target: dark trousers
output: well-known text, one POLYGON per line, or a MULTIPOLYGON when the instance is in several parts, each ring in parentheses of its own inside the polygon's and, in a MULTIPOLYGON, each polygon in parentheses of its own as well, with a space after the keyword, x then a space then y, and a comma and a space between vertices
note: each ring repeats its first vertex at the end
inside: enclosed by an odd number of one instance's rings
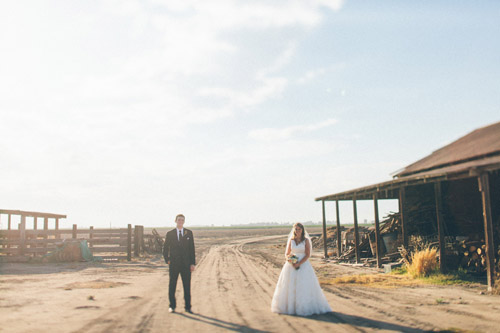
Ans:
POLYGON ((170 307, 174 309, 176 308, 176 301, 175 294, 177 282, 180 273, 182 281, 183 284, 185 309, 190 310, 191 308, 191 295, 190 288, 191 272, 189 266, 184 266, 171 264, 169 267, 169 297, 170 307))

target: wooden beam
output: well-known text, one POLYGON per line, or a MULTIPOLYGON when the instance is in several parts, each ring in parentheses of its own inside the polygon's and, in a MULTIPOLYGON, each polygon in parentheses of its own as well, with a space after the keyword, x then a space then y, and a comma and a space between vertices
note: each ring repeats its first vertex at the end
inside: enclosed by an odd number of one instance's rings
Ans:
POLYGON ((21 223, 19 224, 20 238, 19 255, 24 255, 26 244, 26 218, 23 214, 21 217, 21 223))
POLYGON ((407 248, 408 248, 408 234, 405 207, 405 187, 401 187, 399 193, 399 207, 401 223, 401 233, 403 245, 407 248))
POLYGON ((491 291, 493 289, 495 281, 495 257, 494 248, 493 228, 491 210, 491 203, 489 185, 489 176, 486 172, 479 175, 478 179, 479 185, 479 189, 481 193, 482 201, 484 228, 486 251, 487 280, 488 286, 488 291, 491 291))
POLYGON ((37 230, 37 217, 34 217, 33 224, 34 222, 33 226, 33 230, 37 230))
POLYGON ((379 217, 378 200, 378 196, 377 194, 373 194, 375 222, 375 233, 376 251, 377 267, 380 268, 382 267, 381 256, 381 251, 380 232, 379 217))
POLYGON ((138 257, 139 255, 139 248, 140 244, 139 237, 139 230, 136 225, 134 228, 134 257, 138 257))
POLYGON ((358 218, 357 215, 357 206, 356 199, 353 199, 353 209, 354 221, 355 245, 356 263, 358 263, 360 262, 360 258, 359 239, 358 218))
MULTIPOLYGON (((56 232, 59 230, 59 218, 56 218, 55 221, 55 228, 56 232)), ((56 239, 60 239, 60 235, 61 234, 57 233, 56 234, 56 239)))
POLYGON ((92 248, 93 248, 93 242, 92 244, 93 235, 93 231, 94 227, 92 226, 90 226, 89 231, 89 247, 92 248))
POLYGON ((131 246, 132 238, 132 228, 131 224, 128 224, 127 242, 127 261, 131 261, 131 257, 132 245, 131 246))
POLYGON ((1 210, 0 208, 0 214, 6 214, 19 215, 29 217, 39 217, 60 218, 66 218, 67 216, 65 215, 48 213, 34 212, 27 211, 13 210, 1 210))
POLYGON ((436 216, 438 231, 439 248, 440 262, 440 270, 442 273, 446 273, 446 269, 445 240, 444 229, 443 224, 444 222, 442 214, 442 199, 441 182, 439 181, 434 183, 435 195, 436 216))
POLYGON ((342 241, 341 232, 339 212, 339 204, 338 199, 336 202, 335 200, 336 206, 336 215, 337 233, 337 255, 339 258, 342 252, 342 241))
POLYGON ((325 201, 322 201, 322 209, 323 227, 323 231, 324 249, 324 258, 328 258, 327 246, 327 242, 326 223, 326 216, 325 205, 325 201))

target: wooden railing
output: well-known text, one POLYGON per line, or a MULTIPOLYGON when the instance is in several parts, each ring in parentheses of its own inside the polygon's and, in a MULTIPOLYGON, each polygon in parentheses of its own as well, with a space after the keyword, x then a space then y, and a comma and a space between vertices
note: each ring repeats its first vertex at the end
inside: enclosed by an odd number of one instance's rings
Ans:
POLYGON ((132 249, 134 256, 138 256, 143 252, 144 246, 144 230, 143 226, 136 225, 133 229, 130 223, 127 228, 113 229, 94 229, 94 226, 87 229, 78 229, 75 223, 71 229, 59 229, 59 219, 67 216, 53 214, 6 210, 0 210, 0 214, 8 215, 8 230, 0 230, 0 261, 16 261, 23 258, 25 259, 31 256, 40 256, 56 249, 68 240, 87 240, 89 247, 93 254, 97 254, 105 259, 112 258, 125 258, 130 261, 132 257, 132 249), (11 220, 11 215, 20 215, 20 222, 16 230, 12 229, 11 220), (26 217, 33 217, 33 229, 26 229, 26 217), (56 219, 55 229, 48 229, 48 218, 56 219), (37 229, 37 218, 43 218, 44 222, 44 229, 37 229))

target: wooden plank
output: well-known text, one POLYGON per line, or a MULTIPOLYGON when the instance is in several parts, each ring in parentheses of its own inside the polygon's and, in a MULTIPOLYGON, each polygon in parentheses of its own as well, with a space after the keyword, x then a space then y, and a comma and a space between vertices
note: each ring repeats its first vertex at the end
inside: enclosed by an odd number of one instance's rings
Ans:
POLYGON ((94 232, 93 233, 92 239, 105 238, 111 238, 122 239, 120 238, 126 239, 127 237, 127 233, 123 234, 122 234, 102 233, 98 234, 94 232))
POLYGON ((74 239, 78 238, 77 237, 77 225, 75 224, 73 224, 72 237, 74 239))
POLYGON ((337 233, 337 256, 341 257, 340 256, 342 252, 341 230, 340 223, 339 204, 338 200, 335 201, 335 202, 336 206, 336 215, 337 233))
POLYGON ((437 222, 438 232, 439 247, 440 263, 440 271, 444 274, 446 271, 446 258, 445 249, 446 247, 445 242, 445 238, 443 224, 444 222, 442 212, 442 201, 441 180, 434 183, 435 196, 436 218, 437 222))
POLYGON ((34 222, 33 229, 36 230, 37 230, 37 217, 34 217, 33 224, 34 222))
POLYGON ((488 287, 488 291, 492 291, 495 283, 495 267, 494 238, 491 209, 491 202, 489 184, 489 174, 485 172, 480 174, 478 178, 479 185, 479 189, 481 193, 483 213, 486 252, 487 279, 488 287))
POLYGON ((128 224, 127 244, 127 260, 130 261, 131 261, 131 257, 132 243, 132 228, 131 224, 128 224))
POLYGON ((358 263, 360 262, 359 235, 358 223, 357 210, 357 206, 356 199, 353 199, 353 210, 354 222, 355 242, 355 247, 356 263, 358 263))
POLYGON ((325 202, 323 199, 322 204, 322 208, 323 226, 323 231, 324 249, 324 258, 328 258, 327 246, 327 242, 326 223, 326 217, 325 206, 325 202))
POLYGON ((126 246, 108 246, 110 247, 102 246, 95 246, 92 250, 93 253, 115 252, 117 252, 127 253, 127 259, 128 257, 128 247, 126 246))
POLYGON ((94 227, 92 226, 90 226, 89 235, 89 247, 92 248, 94 243, 93 242, 93 231, 94 227))
POLYGON ((113 244, 117 244, 121 245, 126 246, 128 241, 126 238, 120 239, 109 239, 111 238, 99 239, 94 238, 88 240, 88 244, 93 246, 94 245, 107 244, 111 245, 113 244))
POLYGON ((403 245, 407 248, 408 248, 408 234, 405 207, 405 199, 406 197, 405 192, 405 188, 404 186, 400 188, 399 193, 399 207, 401 223, 401 233, 403 245))
POLYGON ((375 231, 376 251, 376 255, 377 267, 380 268, 382 267, 381 252, 380 228, 379 217, 378 200, 378 196, 375 192, 375 194, 373 194, 375 222, 375 231))
MULTIPOLYGON (((107 233, 121 234, 125 234, 125 236, 128 232, 128 228, 112 229, 114 228, 108 228, 106 229, 93 229, 94 234, 107 233)), ((84 230, 83 228, 82 230, 84 230)))
POLYGON ((0 214, 7 214, 18 215, 28 217, 38 217, 59 218, 66 218, 67 216, 65 215, 48 213, 34 212, 27 211, 13 210, 0 210, 0 214))

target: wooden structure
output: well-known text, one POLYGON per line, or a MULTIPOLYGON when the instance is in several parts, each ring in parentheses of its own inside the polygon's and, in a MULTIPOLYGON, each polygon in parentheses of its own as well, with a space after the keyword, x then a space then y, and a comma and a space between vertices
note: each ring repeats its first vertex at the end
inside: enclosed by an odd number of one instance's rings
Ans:
MULTIPOLYGON (((323 213, 323 223, 326 225, 325 202, 332 201, 336 202, 338 231, 340 231, 338 204, 340 200, 353 200, 355 227, 357 223, 356 200, 370 200, 374 201, 376 241, 378 250, 380 245, 378 218, 378 199, 398 199, 401 218, 401 226, 400 241, 407 247, 409 234, 422 233, 429 235, 437 234, 440 251, 440 269, 446 271, 447 263, 445 237, 457 237, 468 236, 483 240, 485 245, 488 287, 491 290, 494 284, 495 266, 495 257, 500 252, 496 250, 495 243, 499 246, 500 230, 500 122, 476 130, 420 160, 406 167, 395 175, 393 180, 334 194, 318 197, 315 201, 322 201, 323 213), (416 205, 422 208, 416 213, 408 214, 407 209, 416 205), (434 207, 429 211, 430 203, 434 207)), ((380 254, 377 250, 377 263, 380 268, 380 254)), ((356 258, 359 262, 359 255, 357 251, 356 258)), ((325 247, 325 258, 327 252, 325 247)))
POLYGON ((144 244, 144 227, 136 225, 134 229, 130 223, 127 228, 113 229, 96 229, 92 226, 88 229, 79 229, 75 223, 71 229, 59 229, 59 219, 65 219, 66 215, 0 209, 0 219, 7 217, 7 230, 0 230, 0 261, 27 261, 31 256, 44 255, 60 246, 67 240, 86 240, 93 254, 97 254, 105 259, 124 259, 131 260, 133 251, 134 256, 138 256, 143 252, 144 244), (13 229, 13 219, 17 215, 19 220, 18 229, 13 229), (38 229, 38 219, 44 220, 43 229, 38 229), (49 222, 51 218, 55 220, 54 229, 49 228, 49 222), (27 228, 27 220, 32 220, 32 228, 27 228))

